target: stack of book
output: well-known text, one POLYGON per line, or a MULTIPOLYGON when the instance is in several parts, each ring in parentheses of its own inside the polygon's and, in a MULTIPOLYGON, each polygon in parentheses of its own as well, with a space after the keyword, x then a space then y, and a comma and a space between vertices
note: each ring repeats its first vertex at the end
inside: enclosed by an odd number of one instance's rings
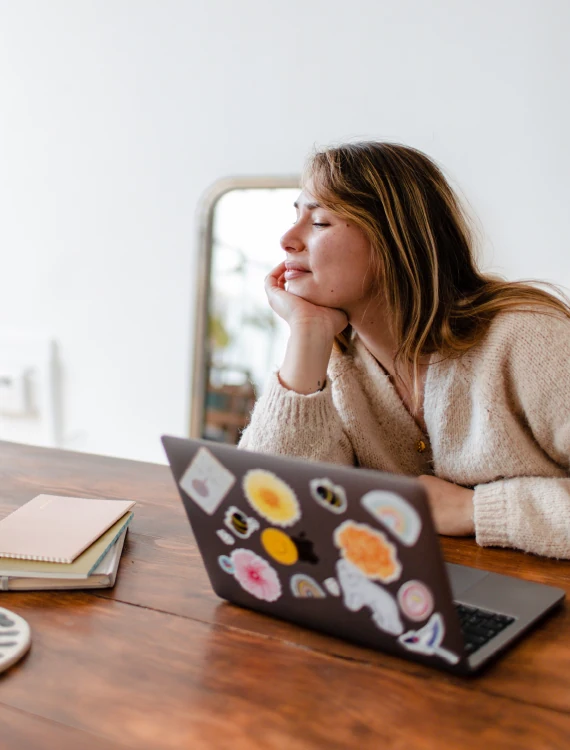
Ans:
POLYGON ((65 497, 41 494, 0 520, 0 590, 14 590, 96 588, 110 587, 114 585, 128 526, 133 517, 134 501, 124 501, 65 497))

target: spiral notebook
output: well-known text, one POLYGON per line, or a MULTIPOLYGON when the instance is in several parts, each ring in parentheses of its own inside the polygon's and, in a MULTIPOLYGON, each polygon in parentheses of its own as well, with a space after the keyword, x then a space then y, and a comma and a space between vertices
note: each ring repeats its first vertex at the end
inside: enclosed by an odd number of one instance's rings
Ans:
POLYGON ((41 494, 19 508, 0 521, 0 557, 63 563, 71 563, 86 549, 134 506, 136 502, 102 499, 92 499, 41 494))

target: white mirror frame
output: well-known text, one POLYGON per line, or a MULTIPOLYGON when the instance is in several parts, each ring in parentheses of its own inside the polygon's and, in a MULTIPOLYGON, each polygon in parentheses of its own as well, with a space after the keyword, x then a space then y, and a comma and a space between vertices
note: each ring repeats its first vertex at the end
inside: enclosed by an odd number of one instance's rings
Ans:
MULTIPOLYGON (((215 209, 222 196, 233 190, 295 188, 300 186, 300 176, 258 176, 226 178, 216 181, 203 195, 198 208, 198 235, 195 286, 195 308, 190 400, 189 433, 190 438, 201 438, 204 425, 205 401, 207 383, 208 343, 208 313, 211 285, 212 250, 215 209)), ((276 227, 276 234, 286 229, 276 227)))

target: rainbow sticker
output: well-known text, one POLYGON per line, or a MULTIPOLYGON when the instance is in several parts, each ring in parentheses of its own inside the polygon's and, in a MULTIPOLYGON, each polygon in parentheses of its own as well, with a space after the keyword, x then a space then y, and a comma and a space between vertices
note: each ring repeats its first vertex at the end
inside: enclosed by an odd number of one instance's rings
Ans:
POLYGON ((397 593, 398 602, 403 613, 409 619, 415 621, 421 621, 427 619, 433 611, 434 601, 431 592, 426 585, 419 581, 415 580, 410 580, 402 585, 397 593))
POLYGON ((297 598, 325 598, 326 594, 318 583, 311 577, 303 573, 299 573, 292 576, 290 580, 290 586, 292 594, 297 598))
POLYGON ((417 542, 421 529, 421 520, 416 510, 400 496, 391 492, 379 490, 374 490, 365 494, 361 499, 361 503, 366 510, 398 538, 405 546, 412 546, 417 542))

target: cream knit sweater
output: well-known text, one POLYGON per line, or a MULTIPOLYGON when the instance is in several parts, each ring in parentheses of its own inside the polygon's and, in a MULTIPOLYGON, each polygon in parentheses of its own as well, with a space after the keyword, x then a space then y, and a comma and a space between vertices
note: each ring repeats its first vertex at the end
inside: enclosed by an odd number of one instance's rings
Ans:
POLYGON ((408 475, 432 474, 457 484, 474 488, 474 517, 477 542, 481 545, 499 545, 553 557, 570 558, 570 321, 549 315, 521 311, 498 314, 482 342, 460 358, 444 360, 432 355, 425 386, 424 415, 429 434, 424 436, 376 360, 356 337, 347 354, 332 353, 325 390, 306 396, 283 388, 275 373, 253 411, 251 422, 240 440, 241 449, 354 465, 408 475), (427 449, 418 452, 422 439, 427 449))

